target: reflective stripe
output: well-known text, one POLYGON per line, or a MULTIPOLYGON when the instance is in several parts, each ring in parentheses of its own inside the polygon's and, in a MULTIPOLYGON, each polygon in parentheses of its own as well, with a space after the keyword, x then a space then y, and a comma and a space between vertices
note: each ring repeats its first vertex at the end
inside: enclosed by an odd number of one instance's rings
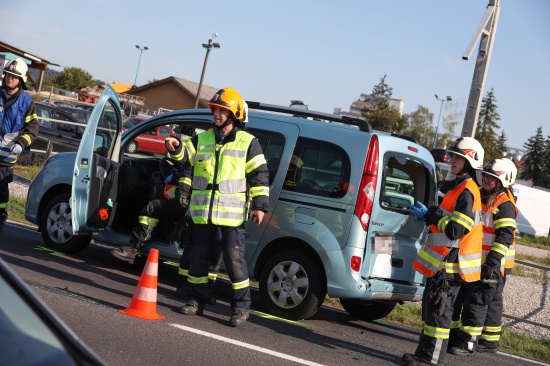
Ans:
POLYGON ((25 119, 24 123, 26 124, 30 122, 34 119, 37 119, 38 117, 36 113, 30 115, 25 117, 25 119))
POLYGON ((158 223, 159 220, 151 217, 145 216, 139 216, 138 221, 141 224, 146 225, 152 227, 156 227, 158 223))
POLYGON ((480 339, 490 342, 498 342, 500 339, 500 334, 496 334, 492 335, 493 334, 486 334, 484 333, 480 335, 480 339))
POLYGON ((252 159, 247 162, 245 167, 245 171, 247 175, 248 174, 259 167, 259 166, 263 164, 267 164, 265 158, 263 154, 256 156, 252 159))
POLYGON ((505 256, 508 250, 508 248, 506 245, 496 242, 494 242, 491 250, 503 255, 504 256, 505 256))
POLYGON ((472 227, 474 224, 474 220, 467 216, 462 213, 455 211, 451 217, 451 221, 453 221, 467 229, 469 231, 471 231, 472 227))
POLYGON ((216 281, 218 274, 216 273, 210 273, 209 271, 208 275, 208 279, 211 281, 216 281))
POLYGON ((449 337, 450 329, 442 328, 435 327, 424 324, 424 328, 423 333, 427 336, 434 338, 445 339, 449 339, 449 337))
POLYGON ((194 284, 207 284, 208 282, 208 276, 202 277, 196 277, 189 275, 188 274, 187 280, 189 283, 194 284))
POLYGON ((450 248, 459 248, 460 242, 461 241, 456 239, 454 240, 450 240, 445 233, 428 233, 426 241, 426 245, 431 246, 438 246, 450 248))
POLYGON ((506 227, 511 227, 515 228, 517 224, 516 222, 517 221, 512 218, 501 218, 503 219, 495 220, 494 222, 495 226, 495 230, 498 229, 506 227))
POLYGON ((188 276, 188 269, 184 269, 180 268, 178 270, 178 274, 186 277, 188 276))
POLYGON ((462 331, 469 335, 473 337, 476 337, 481 335, 483 327, 482 326, 478 327, 472 326, 462 326, 462 331))
POLYGON ((250 190, 250 196, 251 198, 259 196, 269 196, 269 187, 267 186, 258 186, 256 187, 251 187, 250 190))
POLYGON ((6 203, 0 203, 0 209, 6 209, 8 205, 7 201, 6 203))
POLYGON ((484 326, 483 328, 483 332, 488 332, 492 333, 501 332, 502 328, 502 326, 484 326))
POLYGON ((245 280, 240 282, 234 283, 232 283, 232 286, 233 290, 237 290, 242 289, 248 287, 249 287, 249 279, 247 279, 245 280))
POLYGON ((462 323, 460 319, 458 320, 452 320, 451 325, 451 329, 459 329, 462 325, 462 323))

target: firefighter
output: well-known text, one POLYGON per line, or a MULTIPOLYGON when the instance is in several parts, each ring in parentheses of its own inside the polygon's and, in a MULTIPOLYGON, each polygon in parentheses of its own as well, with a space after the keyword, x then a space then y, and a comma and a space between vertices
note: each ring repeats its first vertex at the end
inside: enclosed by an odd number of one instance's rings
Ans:
POLYGON ((181 166, 187 159, 186 151, 181 149, 175 150, 173 145, 177 144, 183 146, 175 138, 166 138, 165 144, 170 156, 177 164, 170 175, 165 180, 164 198, 151 200, 147 204, 140 212, 138 218, 138 224, 132 231, 132 236, 128 244, 124 246, 112 249, 111 254, 121 260, 132 263, 139 254, 141 249, 151 237, 153 232, 161 218, 169 218, 177 221, 185 215, 187 207, 181 202, 187 202, 187 197, 179 196, 181 191, 176 188, 183 183, 183 178, 180 173, 181 166))
POLYGON ((461 317, 461 325, 458 331, 453 332, 448 352, 458 355, 469 355, 475 351, 492 353, 497 352, 501 333, 503 302, 503 290, 506 278, 506 274, 510 272, 513 265, 515 254, 515 237, 517 210, 510 187, 514 183, 517 170, 511 160, 505 159, 493 159, 485 165, 482 171, 481 195, 483 215, 483 246, 481 276, 481 280, 467 285, 461 317))
POLYGON ((202 315, 208 292, 207 288, 209 260, 215 247, 221 247, 223 258, 233 290, 231 305, 232 314, 229 320, 229 325, 235 327, 245 323, 249 317, 251 299, 247 264, 244 257, 245 250, 244 239, 244 223, 248 218, 259 225, 268 209, 269 187, 267 164, 258 140, 246 131, 245 122, 247 118, 244 100, 234 88, 222 88, 214 95, 208 104, 214 117, 212 130, 205 131, 185 142, 189 155, 189 159, 183 171, 186 180, 183 186, 185 194, 192 190, 189 206, 189 210, 193 223, 190 242, 191 248, 191 255, 188 279, 190 293, 188 301, 178 310, 186 315, 202 315))
POLYGON ((451 156, 451 172, 455 175, 454 179, 444 182, 440 190, 444 195, 441 205, 428 208, 420 202, 409 208, 416 220, 424 220, 430 227, 428 235, 413 264, 415 270, 428 277, 422 299, 422 314, 423 328, 415 354, 403 354, 402 365, 415 365, 430 364, 443 365, 445 361, 455 300, 462 283, 478 281, 480 277, 482 250, 481 201, 479 188, 475 180, 476 171, 483 168, 484 150, 477 140, 469 137, 461 137, 455 141, 448 151, 451 156))
POLYGON ((18 159, 18 155, 28 148, 37 137, 39 127, 33 99, 22 90, 27 90, 26 84, 28 68, 25 62, 20 57, 8 62, 4 68, 2 82, 0 89, 0 232, 8 218, 7 208, 9 199, 9 185, 13 180, 13 168, 18 159))

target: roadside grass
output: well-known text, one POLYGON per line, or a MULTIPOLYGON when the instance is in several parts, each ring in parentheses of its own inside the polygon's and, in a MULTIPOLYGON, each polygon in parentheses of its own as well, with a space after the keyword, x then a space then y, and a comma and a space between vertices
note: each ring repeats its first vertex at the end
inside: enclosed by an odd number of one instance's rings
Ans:
POLYGON ((550 236, 542 236, 534 237, 525 235, 521 237, 516 239, 516 242, 519 244, 525 245, 536 248, 550 250, 550 236))
POLYGON ((29 225, 32 224, 25 219, 25 210, 26 198, 21 197, 17 197, 10 195, 8 206, 8 218, 11 220, 29 225))
POLYGON ((42 165, 26 164, 25 165, 21 164, 16 164, 14 167, 14 173, 22 177, 27 179, 32 180, 36 177, 43 166, 42 165))

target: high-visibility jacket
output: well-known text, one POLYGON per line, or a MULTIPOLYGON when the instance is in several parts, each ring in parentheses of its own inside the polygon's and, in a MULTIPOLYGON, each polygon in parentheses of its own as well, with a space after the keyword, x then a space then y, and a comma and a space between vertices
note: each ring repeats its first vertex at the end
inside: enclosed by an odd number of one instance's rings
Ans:
MULTIPOLYGON (((492 208, 488 209, 487 205, 483 203, 482 206, 483 213, 482 218, 483 234, 482 245, 482 263, 484 263, 487 256, 490 251, 494 251, 502 255, 500 270, 502 276, 505 272, 505 268, 513 268, 515 257, 515 234, 517 225, 516 218, 508 217, 501 218, 495 221, 494 214, 498 211, 501 204, 509 201, 513 204, 513 198, 511 198, 504 192, 498 196, 496 201, 492 208), (506 227, 514 227, 514 238, 512 244, 496 242, 495 229, 503 228, 506 227)), ((518 211, 514 204, 516 216, 518 211)))
MULTIPOLYGON (((195 224, 206 224, 210 222, 215 225, 237 227, 246 220, 249 198, 257 193, 258 187, 248 187, 246 177, 247 172, 255 169, 260 165, 266 163, 262 153, 254 162, 246 162, 247 151, 254 137, 250 134, 240 130, 236 132, 235 139, 224 144, 216 144, 215 132, 212 130, 199 133, 195 152, 192 147, 188 153, 190 154, 189 161, 193 167, 192 192, 189 207, 190 214, 195 224)), ((261 187, 262 193, 268 195, 268 187, 261 187)))
POLYGON ((446 193, 439 208, 443 214, 437 225, 432 224, 426 241, 421 248, 413 264, 413 268, 420 273, 428 277, 432 277, 445 266, 448 273, 458 272, 461 278, 468 282, 480 280, 482 247, 481 204, 479 189, 475 182, 471 178, 466 180, 450 191, 446 193), (474 220, 463 214, 454 210, 456 202, 459 196, 467 188, 473 195, 473 206, 474 220), (452 220, 458 222, 470 231, 461 238, 451 241, 444 232, 446 226, 452 220), (458 248, 458 271, 453 263, 446 263, 445 259, 451 248, 458 248))

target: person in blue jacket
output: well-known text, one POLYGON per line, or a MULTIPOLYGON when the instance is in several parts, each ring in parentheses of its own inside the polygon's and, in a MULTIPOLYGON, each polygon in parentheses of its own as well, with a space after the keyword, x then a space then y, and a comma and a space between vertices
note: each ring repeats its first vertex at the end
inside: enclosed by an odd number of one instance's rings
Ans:
POLYGON ((8 218, 7 208, 9 199, 9 185, 13 180, 13 168, 18 159, 18 155, 28 148, 37 137, 39 127, 33 99, 23 91, 27 89, 26 84, 28 67, 20 57, 8 62, 3 70, 2 84, 0 88, 0 232, 8 218))

